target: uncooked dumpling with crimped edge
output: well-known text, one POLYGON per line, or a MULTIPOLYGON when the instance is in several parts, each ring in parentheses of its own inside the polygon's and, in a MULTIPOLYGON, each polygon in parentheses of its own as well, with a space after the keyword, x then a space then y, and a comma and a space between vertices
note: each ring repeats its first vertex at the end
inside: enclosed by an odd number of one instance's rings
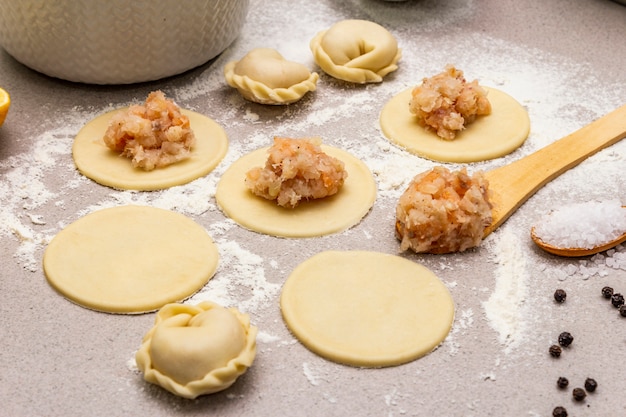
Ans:
POLYGON ((286 60, 278 51, 268 48, 257 48, 252 50, 240 60, 229 62, 224 68, 225 79, 230 86, 237 89, 245 99, 262 104, 279 105, 290 104, 301 99, 305 94, 316 89, 316 84, 319 78, 318 74, 310 71, 302 64, 286 60))
POLYGON ((195 306, 175 303, 166 305, 157 313, 154 325, 143 338, 142 344, 136 355, 137 366, 144 374, 144 380, 160 386, 176 395, 190 399, 224 390, 231 386, 252 364, 256 354, 256 343, 257 327, 250 325, 249 316, 241 313, 236 308, 225 308, 217 304, 206 301, 195 306))
POLYGON ((394 36, 385 28, 373 22, 364 20, 343 20, 333 25, 330 29, 319 32, 310 42, 310 47, 313 53, 315 61, 326 73, 338 79, 361 84, 367 83, 382 82, 384 76, 397 69, 397 63, 402 55, 394 36))

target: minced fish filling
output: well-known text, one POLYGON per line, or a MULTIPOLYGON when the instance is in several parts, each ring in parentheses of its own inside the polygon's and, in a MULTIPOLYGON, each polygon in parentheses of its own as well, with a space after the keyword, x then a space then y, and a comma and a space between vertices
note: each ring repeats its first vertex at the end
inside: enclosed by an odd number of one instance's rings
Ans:
POLYGON ((192 148, 195 143, 194 133, 191 129, 188 117, 182 114, 180 108, 172 101, 167 99, 162 91, 156 91, 149 94, 144 104, 131 106, 125 111, 119 112, 113 116, 103 138, 106 145, 111 149, 131 159, 133 166, 149 171, 181 161, 190 157, 192 148))
POLYGON ((413 88, 409 108, 410 112, 414 114, 419 124, 435 132, 441 138, 447 140, 453 140, 460 131, 475 120, 477 116, 491 114, 491 105, 487 97, 487 92, 478 84, 477 80, 467 82, 462 72, 449 64, 443 72, 429 78, 424 78, 422 84, 413 88))
POLYGON ((491 207, 488 198, 488 182, 479 171, 470 177, 464 168, 459 171, 452 172, 443 167, 436 167, 432 170, 416 175, 400 198, 396 208, 396 236, 401 242, 401 250, 411 249, 416 252, 442 253, 459 252, 480 245, 486 227, 492 222, 491 207))
POLYGON ((343 162, 323 152, 321 148, 321 139, 317 138, 296 139, 281 137, 275 137, 273 146, 268 149, 269 156, 264 167, 255 167, 246 173, 245 184, 255 195, 271 200, 275 200, 280 207, 295 208, 302 200, 319 199, 338 193, 348 175, 343 162))

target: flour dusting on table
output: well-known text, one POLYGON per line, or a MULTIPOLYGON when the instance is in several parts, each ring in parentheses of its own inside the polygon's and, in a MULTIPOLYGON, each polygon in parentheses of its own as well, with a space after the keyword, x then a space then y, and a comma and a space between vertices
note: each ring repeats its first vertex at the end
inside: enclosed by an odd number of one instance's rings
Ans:
POLYGON ((505 347, 505 352, 510 352, 519 346, 523 341, 528 324, 527 313, 528 280, 527 259, 523 252, 523 246, 520 241, 521 237, 508 228, 503 228, 490 244, 490 249, 493 259, 496 264, 496 276, 495 287, 488 300, 483 303, 484 310, 490 324, 498 333, 499 342, 505 347))

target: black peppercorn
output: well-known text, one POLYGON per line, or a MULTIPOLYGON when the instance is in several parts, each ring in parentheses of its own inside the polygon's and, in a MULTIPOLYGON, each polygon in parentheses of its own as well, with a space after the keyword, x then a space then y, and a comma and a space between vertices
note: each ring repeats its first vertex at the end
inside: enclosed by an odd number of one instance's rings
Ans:
POLYGON ((611 298, 611 302, 614 307, 619 308, 625 304, 625 300, 623 295, 619 293, 614 293, 611 298))
POLYGON ((558 336, 558 341, 560 346, 567 347, 572 343, 574 339, 572 335, 568 332, 563 332, 558 336))
POLYGON ((557 386, 562 389, 568 388, 567 387, 569 383, 568 379, 564 377, 559 377, 557 381, 557 386))
POLYGON ((549 352, 551 356, 556 358, 560 357, 562 350, 560 346, 556 345, 552 345, 549 349, 549 352))
POLYGON ((626 304, 624 305, 622 305, 619 310, 621 316, 626 317, 626 304))
POLYGON ((587 392, 594 392, 596 389, 598 384, 597 383, 593 378, 587 378, 584 385, 587 392))
POLYGON ((558 407, 555 407, 552 413, 552 416, 555 417, 567 417, 568 415, 568 414, 565 408, 561 406, 556 406, 558 407))
POLYGON ((572 394, 573 392, 573 396, 574 400, 578 401, 582 401, 584 400, 586 396, 586 391, 581 388, 574 388, 572 394))
POLYGON ((557 289, 554 294, 554 298, 556 302, 561 303, 565 302, 567 296, 566 292, 562 289, 557 289))
POLYGON ((602 288, 602 294, 604 298, 609 299, 612 297, 613 293, 613 288, 608 286, 606 286, 602 288))

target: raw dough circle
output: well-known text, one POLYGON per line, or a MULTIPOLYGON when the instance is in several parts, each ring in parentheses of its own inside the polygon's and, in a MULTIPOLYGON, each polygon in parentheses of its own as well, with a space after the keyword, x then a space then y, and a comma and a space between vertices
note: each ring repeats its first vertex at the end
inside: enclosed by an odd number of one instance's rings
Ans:
POLYGON ((255 166, 265 166, 268 148, 262 148, 244 156, 231 165, 222 176, 217 186, 215 197, 220 208, 226 215, 245 228, 261 233, 281 237, 290 237, 295 238, 321 236, 345 230, 356 224, 369 212, 376 198, 377 186, 369 169, 364 163, 346 151, 325 145, 321 145, 324 152, 344 162, 348 177, 340 191, 335 195, 321 199, 301 202, 293 209, 280 207, 276 202, 254 195, 245 185, 244 181, 246 172, 255 166))
POLYGON ((310 350, 332 361, 360 367, 375 367, 394 366, 414 360, 431 352, 446 338, 454 319, 454 303, 445 285, 427 268, 402 257, 381 253, 365 251, 327 251, 315 255, 295 268, 283 286, 280 302, 283 317, 289 329, 310 350))
POLYGON ((409 110, 412 88, 407 89, 395 96, 384 106, 380 116, 380 125, 385 136, 392 142, 419 156, 442 162, 477 162, 496 158, 506 155, 521 146, 528 136, 530 129, 530 122, 528 114, 522 105, 509 95, 499 90, 492 88, 484 87, 488 92, 488 98, 492 106, 492 114, 485 116, 480 116, 464 130, 457 134, 456 138, 450 141, 439 138, 435 133, 419 125, 414 116, 409 110))
POLYGON ((182 214, 151 207, 130 205, 99 210, 83 217, 66 227, 53 238, 44 253, 43 262, 44 271, 50 285, 68 299, 90 309, 113 313, 140 313, 157 310, 165 304, 186 299, 206 284, 216 271, 219 257, 217 248, 204 228, 182 214))
POLYGON ((112 117, 115 112, 126 110, 122 109, 106 113, 97 117, 86 124, 78 133, 73 144, 72 153, 75 164, 79 171, 87 177, 103 185, 118 189, 138 190, 143 191, 163 189, 174 186, 188 183, 207 174, 213 170, 226 154, 228 147, 228 140, 224 129, 211 119, 198 113, 183 109, 180 111, 189 118, 191 127, 196 137, 196 142, 190 158, 165 167, 147 171, 140 168, 134 168, 129 159, 108 148, 102 139, 112 117))

